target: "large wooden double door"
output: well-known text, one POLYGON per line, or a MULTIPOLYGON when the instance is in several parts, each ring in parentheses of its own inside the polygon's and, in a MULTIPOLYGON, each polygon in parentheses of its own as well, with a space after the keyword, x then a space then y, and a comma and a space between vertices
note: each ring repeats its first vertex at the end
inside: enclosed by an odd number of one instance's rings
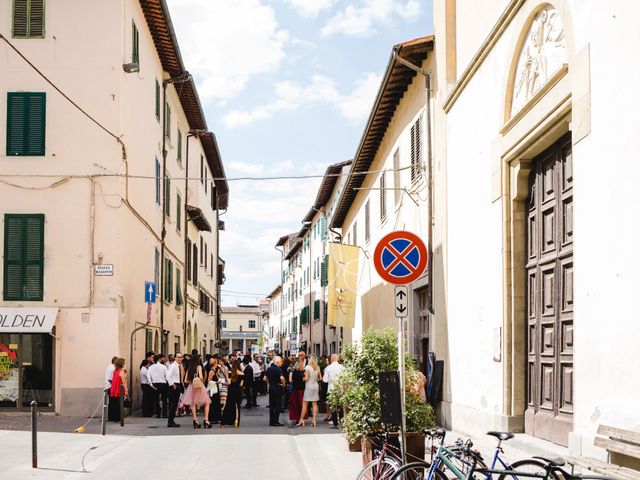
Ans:
POLYGON ((527 241, 527 351, 527 408, 525 414, 525 431, 534 436, 546 439, 558 444, 567 445, 569 432, 573 429, 573 360, 574 330, 573 279, 573 184, 571 138, 567 135, 544 152, 533 161, 529 182, 527 241))

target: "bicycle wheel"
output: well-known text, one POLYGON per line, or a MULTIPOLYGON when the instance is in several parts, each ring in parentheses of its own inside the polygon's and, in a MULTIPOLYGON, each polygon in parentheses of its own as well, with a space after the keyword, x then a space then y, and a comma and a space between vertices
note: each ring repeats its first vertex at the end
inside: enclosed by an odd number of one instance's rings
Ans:
POLYGON ((395 472, 399 470, 400 466, 398 462, 392 458, 385 456, 379 464, 379 459, 377 458, 368 463, 360 472, 356 480, 390 480, 395 472))
MULTIPOLYGON (((426 462, 413 462, 403 466, 392 476, 390 480, 428 480, 431 465, 426 462)), ((447 480, 445 475, 439 470, 434 470, 432 480, 447 480)))
MULTIPOLYGON (((544 462, 532 459, 527 459, 514 462, 509 466, 511 467, 498 477, 498 480, 537 480, 537 478, 544 479, 547 474, 547 464, 544 462), (518 473, 523 473, 527 475, 518 475, 518 473)), ((560 478, 553 470, 549 470, 547 480, 560 480, 560 478)))

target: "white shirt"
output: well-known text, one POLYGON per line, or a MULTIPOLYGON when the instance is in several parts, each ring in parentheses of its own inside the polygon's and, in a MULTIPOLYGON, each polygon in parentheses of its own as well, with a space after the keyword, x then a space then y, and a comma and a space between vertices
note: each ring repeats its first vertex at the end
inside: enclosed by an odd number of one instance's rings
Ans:
POLYGON ((166 366, 160 363, 155 363, 148 368, 148 376, 150 383, 167 383, 167 370, 166 366))
POLYGON ((251 366, 253 370, 253 374, 254 378, 257 378, 261 376, 261 372, 259 363, 253 360, 250 363, 251 366))
POLYGON ((140 372, 140 383, 143 384, 149 384, 148 369, 147 367, 141 367, 140 372))
POLYGON ((111 388, 112 381, 114 372, 115 372, 115 365, 111 363, 107 367, 105 371, 104 384, 104 390, 107 390, 111 388))
POLYGON ((176 384, 180 384, 180 369, 178 363, 174 360, 169 366, 167 370, 166 377, 167 382, 169 386, 176 384))
POLYGON ((330 365, 326 367, 324 371, 323 382, 328 384, 327 390, 331 391, 335 383, 338 379, 344 370, 344 366, 338 362, 334 360, 330 365))

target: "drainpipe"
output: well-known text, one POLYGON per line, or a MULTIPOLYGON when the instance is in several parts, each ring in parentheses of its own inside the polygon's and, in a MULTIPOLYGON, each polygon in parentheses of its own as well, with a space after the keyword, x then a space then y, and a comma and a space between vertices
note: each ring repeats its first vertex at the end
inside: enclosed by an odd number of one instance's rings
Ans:
POLYGON ((399 56, 400 47, 396 46, 393 51, 393 57, 395 61, 408 68, 418 73, 422 74, 425 78, 426 102, 426 131, 428 155, 427 161, 428 179, 429 194, 428 192, 428 253, 429 257, 428 268, 429 279, 427 288, 428 296, 428 307, 431 314, 435 313, 433 305, 433 227, 434 220, 433 215, 433 166, 432 143, 431 136, 432 132, 431 119, 431 89, 430 74, 420 67, 413 64, 399 56))
POLYGON ((163 111, 162 134, 162 177, 163 181, 162 210, 161 251, 160 268, 160 287, 162 293, 161 297, 160 310, 161 346, 161 351, 166 351, 166 339, 164 325, 164 274, 165 253, 166 241, 166 219, 167 175, 166 168, 167 154, 166 143, 167 125, 166 110, 167 106, 166 99, 166 89, 169 84, 181 83, 189 81, 192 76, 186 71, 177 76, 162 80, 162 103, 163 111))

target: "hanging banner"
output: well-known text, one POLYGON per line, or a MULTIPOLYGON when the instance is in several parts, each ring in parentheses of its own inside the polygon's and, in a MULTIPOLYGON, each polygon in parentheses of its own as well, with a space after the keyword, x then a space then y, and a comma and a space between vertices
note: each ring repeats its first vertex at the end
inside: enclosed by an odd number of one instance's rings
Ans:
POLYGON ((360 248, 354 246, 334 243, 330 243, 328 250, 328 306, 327 323, 333 326, 351 328, 355 327, 355 316, 356 294, 358 278, 358 267, 360 248))

